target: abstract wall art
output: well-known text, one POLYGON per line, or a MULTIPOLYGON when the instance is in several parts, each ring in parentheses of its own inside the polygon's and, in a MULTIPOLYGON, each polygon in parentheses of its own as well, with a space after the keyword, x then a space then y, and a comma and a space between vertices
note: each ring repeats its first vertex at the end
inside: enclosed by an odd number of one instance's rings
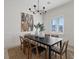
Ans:
POLYGON ((33 21, 33 15, 32 15, 22 12, 21 15, 21 32, 29 31, 33 31, 34 22, 33 21))

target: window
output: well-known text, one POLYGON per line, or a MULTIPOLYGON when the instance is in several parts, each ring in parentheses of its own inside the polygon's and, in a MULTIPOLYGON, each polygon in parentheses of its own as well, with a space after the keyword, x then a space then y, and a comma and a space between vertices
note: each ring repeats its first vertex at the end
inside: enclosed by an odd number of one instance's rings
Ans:
POLYGON ((64 17, 62 16, 56 16, 58 17, 53 17, 52 22, 51 20, 52 27, 51 27, 53 32, 64 32, 64 17))

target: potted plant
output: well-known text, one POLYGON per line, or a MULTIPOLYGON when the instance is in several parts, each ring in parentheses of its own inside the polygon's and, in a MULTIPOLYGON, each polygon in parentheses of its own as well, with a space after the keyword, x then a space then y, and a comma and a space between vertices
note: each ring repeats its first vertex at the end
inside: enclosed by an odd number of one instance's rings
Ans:
POLYGON ((44 24, 37 23, 39 24, 35 25, 34 26, 36 30, 36 35, 38 35, 42 33, 42 31, 46 30, 44 28, 44 24))

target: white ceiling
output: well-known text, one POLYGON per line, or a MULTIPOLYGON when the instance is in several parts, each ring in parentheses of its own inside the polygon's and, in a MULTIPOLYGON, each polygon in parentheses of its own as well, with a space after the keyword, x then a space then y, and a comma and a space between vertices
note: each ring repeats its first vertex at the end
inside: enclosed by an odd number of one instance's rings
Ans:
MULTIPOLYGON (((46 7, 46 10, 48 10, 52 8, 54 8, 67 3, 73 0, 39 0, 40 1, 39 5, 40 3, 40 8, 41 10, 43 5, 44 6, 46 7), (49 2, 50 2, 50 4, 46 3, 49 2)), ((29 5, 28 6, 32 8, 35 3, 36 5, 38 0, 27 0, 29 3, 29 5)))

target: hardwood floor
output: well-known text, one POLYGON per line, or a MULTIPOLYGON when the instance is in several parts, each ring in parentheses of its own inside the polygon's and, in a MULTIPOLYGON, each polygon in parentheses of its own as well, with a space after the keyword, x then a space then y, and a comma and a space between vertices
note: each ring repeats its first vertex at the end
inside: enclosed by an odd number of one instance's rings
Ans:
POLYGON ((8 50, 6 49, 4 49, 4 59, 9 59, 8 52, 8 50))
MULTIPOLYGON (((8 55, 7 56, 10 56, 9 57, 9 59, 21 59, 27 59, 27 56, 23 54, 23 53, 20 49, 19 47, 16 47, 8 49, 8 55)), ((74 59, 74 49, 72 52, 72 48, 69 48, 68 51, 68 59, 74 59)), ((59 55, 58 54, 56 58, 52 53, 52 59, 59 59, 59 55)), ((42 53, 41 59, 44 59, 44 54, 42 53)), ((63 59, 65 59, 65 56, 63 54, 63 59)), ((6 58, 6 56, 4 56, 5 59, 8 59, 8 58, 6 58)), ((34 59, 33 57, 34 55, 31 57, 34 59)), ((6 52, 5 54, 6 55, 6 52)))

